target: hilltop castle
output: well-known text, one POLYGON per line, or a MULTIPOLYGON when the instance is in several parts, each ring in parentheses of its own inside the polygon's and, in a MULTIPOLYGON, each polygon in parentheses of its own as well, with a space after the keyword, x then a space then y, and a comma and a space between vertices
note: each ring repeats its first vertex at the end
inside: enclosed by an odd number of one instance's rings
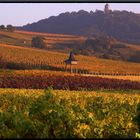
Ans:
POLYGON ((106 4, 104 8, 104 13, 107 14, 111 13, 112 11, 110 8, 109 4, 106 4))

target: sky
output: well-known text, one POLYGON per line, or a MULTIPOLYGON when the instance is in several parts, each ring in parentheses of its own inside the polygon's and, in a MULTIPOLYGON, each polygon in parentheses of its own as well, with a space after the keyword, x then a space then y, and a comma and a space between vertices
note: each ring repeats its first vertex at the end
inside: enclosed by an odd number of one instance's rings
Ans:
MULTIPOLYGON (((47 18, 51 16, 56 16, 60 14, 61 13, 69 11, 68 12, 83 10, 88 11, 93 11, 93 13, 96 9, 101 10, 102 10, 103 12, 105 3, 0 3, 0 25, 2 25, 2 24, 6 26, 6 25, 11 24, 14 26, 22 26, 27 24, 30 23, 36 22, 42 19, 47 18)), ((140 3, 109 3, 111 9, 114 10, 124 10, 131 11, 135 13, 140 13, 140 3)))

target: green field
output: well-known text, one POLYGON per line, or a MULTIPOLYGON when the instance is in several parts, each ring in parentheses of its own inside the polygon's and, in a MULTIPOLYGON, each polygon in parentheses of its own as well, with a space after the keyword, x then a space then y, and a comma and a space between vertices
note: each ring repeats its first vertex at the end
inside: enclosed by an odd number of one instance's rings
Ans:
POLYGON ((140 91, 79 91, 75 91, 53 90, 51 89, 45 90, 19 89, 0 89, 0 138, 131 138, 129 137, 135 138, 137 132, 139 132, 137 123, 134 120, 137 113, 137 106, 140 102, 140 91))

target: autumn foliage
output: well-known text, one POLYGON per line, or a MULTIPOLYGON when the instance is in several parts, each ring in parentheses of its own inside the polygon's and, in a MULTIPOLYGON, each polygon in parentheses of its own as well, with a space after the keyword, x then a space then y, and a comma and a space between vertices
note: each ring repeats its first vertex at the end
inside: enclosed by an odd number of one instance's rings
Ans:
POLYGON ((19 75, 14 75, 4 76, 4 75, 0 77, 0 87, 3 88, 26 88, 39 89, 43 89, 48 87, 52 87, 55 89, 64 89, 73 90, 88 89, 92 89, 90 90, 97 89, 136 89, 140 89, 140 83, 138 82, 134 82, 127 80, 112 79, 97 77, 79 76, 71 76, 53 75, 42 76, 40 75, 31 75, 33 76, 25 75, 17 76, 19 75))
POLYGON ((54 90, 50 90, 14 89, 0 89, 0 138, 121 138, 134 138, 138 131, 138 123, 135 124, 133 120, 137 113, 137 106, 140 101, 140 96, 131 90, 127 94, 111 93, 106 92, 86 91, 76 91, 54 90))

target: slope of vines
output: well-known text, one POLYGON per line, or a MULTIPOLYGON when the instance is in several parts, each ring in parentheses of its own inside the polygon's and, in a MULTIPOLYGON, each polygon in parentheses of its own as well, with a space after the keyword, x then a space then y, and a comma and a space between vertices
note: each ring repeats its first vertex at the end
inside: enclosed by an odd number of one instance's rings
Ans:
POLYGON ((0 138, 135 138, 138 131, 139 133, 138 124, 134 121, 137 113, 137 106, 140 102, 140 96, 137 94, 124 94, 114 93, 116 94, 102 92, 96 93, 97 92, 79 91, 61 91, 63 90, 56 91, 48 90, 42 91, 44 90, 6 89, 0 89, 0 138))
MULTIPOLYGON (((10 69, 41 69, 60 70, 64 70, 65 65, 63 62, 64 60, 68 58, 69 54, 60 53, 56 52, 46 51, 38 49, 24 47, 1 44, 0 45, 0 54, 7 63, 7 67, 10 69)), ((78 59, 78 65, 74 66, 73 69, 82 70, 92 71, 97 72, 116 73, 134 73, 139 74, 140 70, 140 64, 136 63, 132 63, 120 61, 107 60, 103 59, 98 59, 94 57, 84 56, 80 56, 80 55, 75 57, 78 59)))

